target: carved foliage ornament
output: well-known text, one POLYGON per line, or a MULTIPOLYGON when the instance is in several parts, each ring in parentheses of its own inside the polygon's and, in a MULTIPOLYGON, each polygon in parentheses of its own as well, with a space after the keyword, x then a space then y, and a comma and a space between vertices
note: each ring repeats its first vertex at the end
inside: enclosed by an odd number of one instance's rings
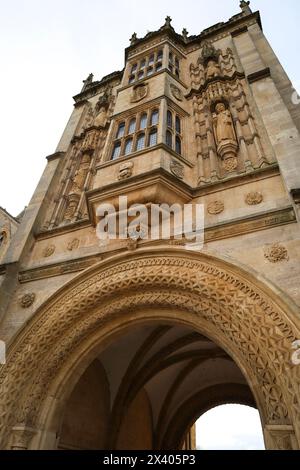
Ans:
POLYGON ((25 309, 25 308, 29 308, 33 303, 36 297, 35 293, 27 293, 21 297, 19 302, 21 307, 25 309))
POLYGON ((256 205, 260 204, 263 200, 263 194, 257 191, 250 191, 245 197, 245 202, 249 205, 256 205))
POLYGON ((276 243, 272 245, 266 248, 265 247, 264 254, 265 258, 269 260, 270 262, 275 263, 285 260, 289 260, 288 252, 287 250, 284 246, 279 243, 276 243))
POLYGON ((68 359, 92 332, 117 315, 122 319, 125 311, 140 311, 143 306, 157 308, 160 316, 162 306, 168 312, 173 308, 185 309, 188 315, 193 315, 195 326, 206 329, 210 328, 211 334, 227 344, 233 355, 238 357, 249 379, 257 382, 258 401, 268 421, 294 419, 294 428, 300 424, 299 392, 300 378, 292 369, 290 358, 290 345, 293 338, 299 337, 299 331, 290 319, 291 313, 286 313, 252 281, 248 281, 233 270, 215 266, 213 262, 204 256, 192 259, 188 254, 168 255, 158 252, 152 258, 144 257, 118 262, 105 270, 101 264, 98 271, 87 272, 57 297, 55 303, 49 302, 26 328, 22 336, 17 338, 10 350, 7 364, 0 377, 0 405, 1 425, 0 434, 2 446, 7 442, 13 423, 25 416, 33 426, 51 384, 68 359), (100 308, 94 309, 105 298, 105 303, 100 308), (27 349, 30 344, 32 348, 29 359, 27 349), (123 289, 126 295, 115 296, 123 289), (45 360, 49 361, 44 368, 45 360))
POLYGON ((222 213, 224 210, 224 204, 223 202, 219 200, 215 200, 210 203, 209 204, 207 208, 208 213, 212 215, 214 215, 222 213))

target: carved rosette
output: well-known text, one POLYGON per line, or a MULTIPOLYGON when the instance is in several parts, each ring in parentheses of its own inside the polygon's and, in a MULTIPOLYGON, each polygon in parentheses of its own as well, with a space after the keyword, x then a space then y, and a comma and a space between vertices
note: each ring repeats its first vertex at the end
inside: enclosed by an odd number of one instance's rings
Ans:
POLYGON ((26 293, 20 298, 19 302, 21 307, 25 309, 25 308, 29 308, 34 302, 36 297, 35 293, 26 293))
POLYGON ((72 251, 78 248, 80 242, 79 239, 75 238, 74 239, 69 242, 68 242, 67 246, 67 250, 70 251, 72 251))
POLYGON ((284 260, 288 261, 289 259, 288 252, 285 246, 284 246, 279 243, 276 243, 264 249, 264 257, 269 261, 273 263, 276 263, 284 260))
POLYGON ((245 197, 245 202, 249 205, 256 205, 260 204, 263 200, 263 194, 257 191, 250 191, 245 197))
POLYGON ((210 202, 207 208, 207 212, 212 215, 216 215, 222 213, 224 210, 224 204, 223 202, 219 200, 215 200, 215 201, 210 202))
POLYGON ((47 246, 43 251, 43 257, 50 257, 55 251, 55 245, 51 244, 47 246))

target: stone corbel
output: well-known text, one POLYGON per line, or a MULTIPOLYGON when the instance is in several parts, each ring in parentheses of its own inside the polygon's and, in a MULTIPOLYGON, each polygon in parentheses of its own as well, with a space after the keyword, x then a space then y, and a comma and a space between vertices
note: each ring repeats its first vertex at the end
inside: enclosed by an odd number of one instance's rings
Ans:
POLYGON ((220 156, 223 162, 224 169, 229 172, 236 170, 238 163, 237 158, 238 146, 237 142, 228 139, 223 141, 218 145, 217 150, 218 155, 220 156))

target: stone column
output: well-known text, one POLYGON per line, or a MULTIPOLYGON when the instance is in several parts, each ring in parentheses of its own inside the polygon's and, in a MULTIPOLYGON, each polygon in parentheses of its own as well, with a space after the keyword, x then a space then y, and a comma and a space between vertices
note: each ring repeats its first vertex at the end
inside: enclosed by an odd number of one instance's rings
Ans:
POLYGON ((23 425, 18 425, 12 428, 12 437, 11 450, 28 450, 32 438, 36 432, 37 431, 33 428, 23 425))
POLYGON ((299 450, 299 446, 295 434, 294 429, 292 425, 266 425, 264 429, 264 433, 266 445, 267 450, 299 450))

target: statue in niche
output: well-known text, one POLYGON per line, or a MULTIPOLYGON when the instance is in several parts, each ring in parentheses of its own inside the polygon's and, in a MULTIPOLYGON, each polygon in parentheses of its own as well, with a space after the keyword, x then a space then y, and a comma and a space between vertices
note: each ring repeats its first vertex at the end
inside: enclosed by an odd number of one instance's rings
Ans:
POLYGON ((234 126, 230 110, 226 108, 225 104, 223 102, 219 102, 215 107, 215 112, 213 115, 213 123, 215 138, 217 145, 217 154, 221 157, 225 171, 230 172, 235 171, 238 165, 237 157, 238 145, 235 133, 234 126))
POLYGON ((107 112, 105 107, 103 106, 101 106, 98 113, 95 118, 94 121, 94 125, 98 127, 98 126, 105 127, 107 120, 107 112))
POLYGON ((107 115, 112 96, 112 92, 111 87, 108 86, 105 90, 103 94, 99 99, 95 107, 96 116, 95 116, 93 124, 96 126, 106 127, 105 126, 107 122, 107 115))
POLYGON ((215 130, 216 139, 219 146, 224 140, 229 140, 236 141, 236 138, 232 119, 231 112, 226 108, 224 103, 218 103, 215 108, 215 112, 217 112, 213 115, 213 119, 215 130))
POLYGON ((68 221, 72 219, 74 217, 77 207, 78 203, 78 199, 72 199, 72 198, 68 200, 67 207, 64 216, 64 220, 68 221))
POLYGON ((219 77, 221 74, 219 65, 215 60, 211 59, 210 59, 207 64, 206 71, 206 78, 207 80, 211 79, 215 77, 219 77))
POLYGON ((88 172, 90 160, 90 158, 88 155, 84 155, 82 158, 81 164, 75 173, 73 180, 72 186, 70 192, 72 194, 80 193, 83 189, 86 178, 88 172))

